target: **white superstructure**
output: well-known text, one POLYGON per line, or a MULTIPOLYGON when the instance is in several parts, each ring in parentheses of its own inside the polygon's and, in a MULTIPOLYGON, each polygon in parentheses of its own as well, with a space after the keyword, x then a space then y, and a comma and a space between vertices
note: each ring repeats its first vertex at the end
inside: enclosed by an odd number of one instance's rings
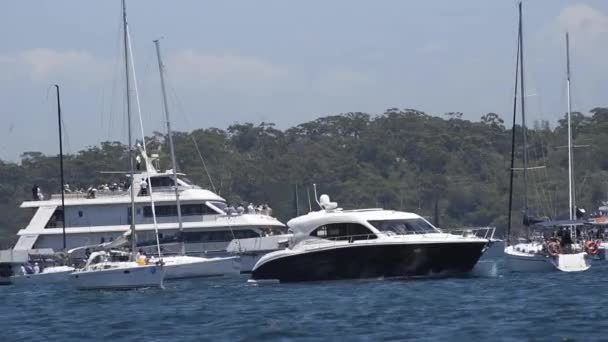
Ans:
MULTIPOLYGON (((134 189, 137 194, 135 201, 135 216, 138 244, 143 244, 147 241, 154 242, 155 238, 150 195, 145 189, 152 186, 160 239, 164 243, 166 252, 177 252, 180 239, 184 240, 187 254, 203 254, 207 252, 225 250, 230 241, 236 238, 251 238, 279 234, 285 232, 285 227, 281 222, 265 213, 256 212, 230 213, 225 200, 216 194, 195 185, 182 174, 178 174, 178 187, 181 204, 183 227, 183 235, 179 236, 175 189, 171 171, 157 172, 151 164, 146 162, 150 174, 144 172, 134 175, 134 189), (150 176, 150 184, 141 185, 150 176)), ((13 250, 27 250, 43 248, 51 248, 58 252, 63 246, 62 221, 65 217, 67 249, 90 245, 95 245, 117 239, 129 230, 129 225, 131 212, 129 190, 124 188, 115 190, 99 190, 92 193, 67 193, 65 197, 65 214, 62 210, 60 196, 52 195, 50 199, 25 201, 20 207, 36 209, 29 224, 18 232, 19 239, 13 250)))

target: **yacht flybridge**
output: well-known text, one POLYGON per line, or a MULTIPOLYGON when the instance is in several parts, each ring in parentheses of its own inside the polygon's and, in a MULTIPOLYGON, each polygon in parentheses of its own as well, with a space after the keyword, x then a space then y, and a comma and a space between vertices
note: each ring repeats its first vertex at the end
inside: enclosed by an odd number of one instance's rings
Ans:
POLYGON ((257 263, 252 272, 252 282, 276 281, 285 282, 331 280, 363 278, 378 278, 424 276, 438 274, 465 273, 471 271, 490 243, 494 233, 494 228, 484 228, 477 230, 465 230, 462 234, 444 233, 417 214, 397 211, 378 209, 344 210, 337 208, 337 203, 330 201, 328 195, 322 195, 319 203, 322 209, 290 220, 288 226, 293 235, 289 242, 289 248, 264 255, 257 263), (483 231, 483 237, 476 236, 483 231))

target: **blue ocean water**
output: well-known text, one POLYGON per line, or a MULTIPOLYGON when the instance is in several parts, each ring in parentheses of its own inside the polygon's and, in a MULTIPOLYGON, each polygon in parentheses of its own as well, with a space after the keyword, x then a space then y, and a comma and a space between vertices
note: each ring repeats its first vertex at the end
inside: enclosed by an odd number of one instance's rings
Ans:
POLYGON ((573 340, 607 340, 608 310, 607 281, 608 263, 596 263, 588 272, 572 273, 519 274, 503 272, 499 261, 498 275, 458 278, 402 280, 347 281, 254 286, 246 283, 247 276, 236 278, 197 279, 166 283, 166 290, 154 289, 116 292, 106 291, 76 291, 68 286, 26 287, 0 286, 0 327, 2 341, 163 341, 316 340, 466 340, 470 341, 573 340))

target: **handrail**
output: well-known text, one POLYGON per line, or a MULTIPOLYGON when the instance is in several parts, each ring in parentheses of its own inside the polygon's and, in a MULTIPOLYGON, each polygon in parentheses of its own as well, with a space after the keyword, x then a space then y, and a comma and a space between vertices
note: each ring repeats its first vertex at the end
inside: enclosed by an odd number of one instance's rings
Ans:
MULTIPOLYGON (((422 233, 418 232, 408 232, 405 234, 397 234, 391 231, 387 234, 386 230, 380 232, 387 237, 413 235, 436 234, 445 234, 466 237, 474 237, 489 240, 493 239, 496 228, 494 227, 478 227, 476 228, 464 228, 433 232, 422 233)), ((299 242, 303 245, 309 245, 330 242, 337 242, 342 241, 350 243, 360 240, 369 240, 378 238, 377 234, 370 233, 370 234, 347 235, 332 237, 313 237, 299 242)), ((290 246, 296 241, 295 237, 290 237, 290 246)))

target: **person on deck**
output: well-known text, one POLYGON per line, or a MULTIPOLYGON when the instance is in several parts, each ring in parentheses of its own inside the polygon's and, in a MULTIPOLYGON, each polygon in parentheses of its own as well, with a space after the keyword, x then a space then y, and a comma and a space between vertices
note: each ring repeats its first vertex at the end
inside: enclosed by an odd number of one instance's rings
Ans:
POLYGON ((34 265, 33 270, 35 275, 36 274, 40 273, 40 268, 38 263, 36 262, 34 265))
POLYGON ((137 254, 136 258, 138 265, 146 265, 147 263, 147 258, 143 250, 144 249, 139 249, 138 253, 137 254))
POLYGON ((148 185, 145 179, 143 177, 140 184, 141 191, 140 192, 141 197, 142 196, 147 196, 148 192, 147 189, 148 185))

